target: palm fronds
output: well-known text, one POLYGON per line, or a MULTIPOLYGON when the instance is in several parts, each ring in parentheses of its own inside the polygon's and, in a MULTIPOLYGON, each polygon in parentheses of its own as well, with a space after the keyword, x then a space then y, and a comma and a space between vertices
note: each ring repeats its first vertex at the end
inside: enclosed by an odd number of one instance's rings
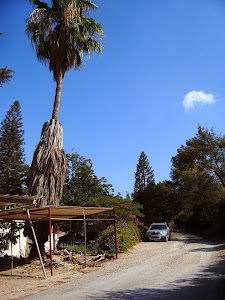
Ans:
POLYGON ((92 51, 96 51, 102 54, 101 41, 104 35, 101 25, 93 19, 88 17, 90 10, 96 10, 97 6, 95 3, 89 0, 52 0, 52 6, 50 7, 44 2, 37 0, 30 0, 31 3, 35 8, 27 21, 26 33, 31 39, 32 44, 36 49, 37 58, 42 62, 49 63, 50 71, 53 71, 54 78, 56 81, 60 73, 64 77, 65 72, 72 68, 79 69, 82 65, 82 58, 84 54, 90 55, 92 51))
POLYGON ((5 68, 1 68, 0 71, 0 87, 2 87, 2 84, 7 82, 8 84, 10 81, 13 77, 12 73, 14 73, 14 70, 10 69, 7 69, 7 67, 3 67, 5 68))

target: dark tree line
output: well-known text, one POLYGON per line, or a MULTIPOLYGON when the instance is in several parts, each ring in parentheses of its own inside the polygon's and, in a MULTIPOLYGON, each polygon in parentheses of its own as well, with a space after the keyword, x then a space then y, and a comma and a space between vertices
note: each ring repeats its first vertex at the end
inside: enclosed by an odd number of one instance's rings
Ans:
MULTIPOLYGON (((98 178, 94 171, 92 162, 75 152, 67 155, 68 172, 61 203, 63 205, 96 206, 109 206, 116 207, 119 212, 124 205, 130 209, 123 211, 120 218, 124 221, 132 214, 139 216, 139 221, 143 221, 147 225, 153 222, 167 222, 187 230, 198 232, 209 230, 219 233, 224 232, 225 224, 225 189, 224 185, 225 179, 225 136, 216 134, 213 129, 209 130, 199 126, 197 134, 178 149, 176 155, 172 157, 171 180, 155 183, 154 172, 145 153, 141 152, 136 169, 134 191, 132 195, 133 201, 128 197, 124 199, 118 195, 113 194, 113 188, 104 177, 98 178)), ((10 108, 1 124, 0 133, 0 194, 17 194, 22 195, 28 193, 28 172, 29 168, 26 164, 24 152, 24 135, 20 103, 16 100, 10 108)), ((6 242, 2 240, 2 247, 6 247, 6 242)))
POLYGON ((217 135, 213 129, 209 130, 200 126, 199 125, 198 131, 194 138, 187 140, 186 145, 182 145, 178 150, 177 155, 172 158, 172 162, 171 177, 174 183, 181 203, 181 207, 176 217, 178 223, 185 224, 186 228, 194 231, 203 230, 214 230, 214 232, 224 232, 225 224, 225 190, 224 186, 225 174, 225 136, 221 135, 217 135))
MULTIPOLYGON (((153 181, 137 191, 136 186, 136 180, 134 190, 133 199, 143 205, 144 220, 147 224, 165 221, 187 230, 194 232, 201 232, 205 231, 221 233, 225 232, 225 158, 225 136, 216 134, 213 129, 209 130, 200 126, 199 125, 197 134, 192 138, 186 141, 186 144, 181 146, 177 151, 177 155, 172 157, 171 180, 157 183, 153 181)), ((140 168, 140 164, 138 163, 135 178, 137 173, 140 168)), ((145 167, 149 164, 145 164, 145 167)))

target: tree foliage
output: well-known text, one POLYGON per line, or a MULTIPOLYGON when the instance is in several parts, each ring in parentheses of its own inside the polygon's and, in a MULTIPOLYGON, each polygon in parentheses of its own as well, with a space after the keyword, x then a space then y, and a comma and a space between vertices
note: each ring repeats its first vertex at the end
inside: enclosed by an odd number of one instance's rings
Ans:
POLYGON ((116 196, 111 195, 109 196, 102 196, 95 198, 90 198, 88 202, 88 206, 105 207, 111 207, 115 209, 117 217, 117 220, 120 221, 132 220, 132 215, 134 215, 138 217, 142 217, 144 216, 140 211, 142 207, 139 203, 133 201, 129 198, 124 198, 120 196, 116 195, 116 196))
POLYGON ((15 101, 13 105, 11 105, 10 109, 7 113, 5 119, 1 122, 0 135, 0 194, 24 194, 24 189, 26 185, 27 181, 28 167, 25 163, 24 148, 24 140, 23 136, 24 134, 21 111, 19 101, 15 101))
POLYGON ((26 31, 36 49, 37 58, 42 62, 49 63, 49 68, 53 73, 55 81, 61 73, 64 78, 65 72, 72 68, 80 68, 82 63, 82 57, 83 53, 87 53, 89 56, 94 49, 101 53, 99 38, 104 35, 100 24, 93 19, 88 17, 90 9, 93 11, 97 9, 97 5, 93 2, 88 0, 63 0, 51 1, 52 5, 50 8, 47 3, 37 0, 30 0, 34 10, 27 21, 27 27, 26 31))
MULTIPOLYGON (((124 199, 121 196, 113 194, 113 189, 112 185, 108 183, 106 179, 103 177, 99 179, 94 172, 93 165, 90 159, 86 159, 75 152, 71 154, 67 154, 68 166, 68 175, 64 187, 64 191, 62 199, 62 205, 72 205, 94 207, 110 207, 115 209, 118 223, 123 223, 130 222, 136 226, 138 226, 138 221, 137 217, 144 217, 140 210, 142 208, 140 204, 133 201, 128 197, 124 199)), ((95 221, 87 224, 88 228, 87 233, 88 241, 96 240, 101 232, 107 228, 113 221, 95 221)), ((69 224, 68 222, 64 222, 63 229, 71 229, 78 235, 83 234, 83 224, 69 224)), ((112 220, 113 217, 111 211, 107 217, 112 220)), ((101 218, 99 215, 95 218, 101 218)), ((107 216, 101 216, 104 218, 107 216)))
MULTIPOLYGON (((117 226, 117 236, 118 252, 123 252, 127 250, 138 242, 139 242, 140 238, 140 233, 138 227, 132 222, 128 222, 126 223, 119 223, 117 226)), ((111 225, 101 232, 97 240, 97 245, 99 249, 106 251, 110 253, 115 253, 115 242, 114 231, 114 227, 115 226, 111 225)))
MULTIPOLYGON (((123 224, 125 225, 131 223, 138 227, 143 227, 144 225, 137 219, 144 216, 140 210, 142 207, 140 204, 133 201, 129 198, 125 198, 125 199, 118 195, 115 196, 111 195, 109 196, 102 196, 95 198, 90 198, 86 206, 95 207, 110 207, 115 209, 116 214, 117 224, 123 224)), ((95 221, 93 225, 89 230, 88 234, 89 240, 97 239, 97 238, 101 233, 104 230, 113 222, 111 221, 108 222, 104 221, 95 221)), ((108 213, 108 217, 112 219, 113 217, 112 212, 108 213)), ((99 216, 96 217, 99 218, 99 216)))
POLYGON ((19 239, 19 230, 23 228, 25 224, 12 221, 13 222, 7 223, 8 222, 0 223, 0 253, 4 252, 3 251, 8 249, 9 243, 10 241, 14 246, 17 242, 18 237, 19 239))
POLYGON ((223 208, 222 202, 224 198, 225 188, 224 190, 225 160, 225 137, 221 135, 217 135, 212 128, 209 132, 209 130, 199 126, 198 131, 195 137, 186 141, 186 146, 182 145, 178 150, 178 154, 172 158, 172 162, 171 177, 173 181, 180 200, 181 205, 180 210, 178 210, 176 219, 178 224, 185 225, 186 228, 197 231, 206 229, 212 226, 216 226, 220 227, 218 220, 221 220, 222 206, 223 208))
MULTIPOLYGON (((1 123, 0 134, 0 194, 10 194, 12 195, 17 194, 21 195, 26 194, 27 190, 27 180, 29 169, 28 165, 25 164, 24 148, 23 147, 24 143, 24 139, 23 137, 24 133, 23 128, 21 110, 19 102, 15 101, 11 106, 4 119, 1 123)), ((12 243, 15 244, 18 236, 18 230, 22 228, 24 224, 19 224, 14 222, 10 223, 4 222, 6 223, 0 223, 0 251, 7 249, 9 241, 12 239, 12 243)))
POLYGON ((149 164, 148 158, 144 152, 143 151, 140 155, 136 169, 135 176, 134 195, 134 199, 136 195, 146 189, 149 185, 154 183, 154 172, 149 164))
POLYGON ((176 214, 180 206, 179 199, 173 184, 171 181, 163 181, 165 182, 160 182, 156 184, 155 183, 150 185, 144 190, 137 195, 135 200, 143 205, 143 209, 141 210, 145 216, 142 219, 146 225, 150 226, 149 225, 154 222, 171 222, 176 214))
POLYGON ((98 197, 103 195, 105 196, 112 195, 113 191, 112 185, 107 183, 107 180, 103 177, 99 179, 96 175, 93 169, 93 165, 90 159, 86 159, 82 156, 75 152, 71 154, 67 154, 68 171, 68 175, 65 183, 64 188, 62 200, 62 204, 67 205, 77 205, 83 206, 87 205, 88 201, 91 197, 98 197))
POLYGON ((29 0, 34 9, 27 21, 26 32, 36 50, 36 54, 39 61, 45 63, 49 63, 49 68, 53 73, 53 77, 57 84, 52 118, 57 119, 63 79, 66 72, 72 68, 80 69, 83 59, 83 55, 87 54, 89 58, 92 51, 102 52, 100 43, 100 39, 104 34, 100 24, 96 22, 93 18, 88 17, 90 11, 94 11, 97 9, 97 5, 93 2, 89 0, 63 0, 51 1, 51 8, 47 3, 37 0, 29 0))
MULTIPOLYGON (((14 73, 14 70, 10 69, 9 69, 6 67, 2 68, 0 68, 0 87, 2 87, 3 83, 9 83, 10 81, 13 77, 12 73, 14 73)), ((0 37, 2 35, 1 31, 0 33, 0 37)))
POLYGON ((153 182, 148 185, 143 184, 138 193, 136 193, 134 199, 143 205, 144 220, 145 224, 149 225, 153 222, 162 222, 175 223, 175 225, 190 231, 200 232, 208 230, 218 233, 225 233, 224 221, 225 217, 225 189, 224 185, 225 181, 225 136, 221 135, 217 135, 213 129, 209 130, 200 126, 199 125, 197 133, 193 138, 187 140, 185 145, 182 145, 177 151, 177 155, 172 158, 171 181, 160 182, 156 184, 153 182))
POLYGON ((9 69, 6 67, 2 68, 0 68, 0 87, 4 86, 3 85, 3 83, 9 83, 12 78, 13 80, 13 76, 12 73, 14 73, 14 70, 10 69, 9 69))
POLYGON ((172 176, 174 177, 176 174, 176 169, 181 170, 191 169, 195 166, 200 170, 202 170, 207 173, 214 178, 215 181, 219 181, 225 188, 225 136, 219 135, 216 134, 213 129, 209 130, 199 126, 198 131, 195 137, 186 141, 186 146, 182 145, 178 150, 178 154, 172 158, 172 176), (179 166, 179 168, 176 167, 179 166))

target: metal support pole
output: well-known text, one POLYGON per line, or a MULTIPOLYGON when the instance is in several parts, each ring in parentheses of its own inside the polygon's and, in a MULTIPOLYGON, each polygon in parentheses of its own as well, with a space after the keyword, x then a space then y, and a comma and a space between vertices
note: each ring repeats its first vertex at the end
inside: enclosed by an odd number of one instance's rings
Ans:
POLYGON ((84 227, 85 241, 85 269, 87 266, 87 253, 86 248, 87 244, 86 233, 86 222, 84 210, 83 209, 84 223, 84 227))
POLYGON ((12 230, 12 221, 11 223, 11 277, 13 274, 13 258, 12 247, 13 243, 12 238, 13 237, 12 230))
POLYGON ((45 278, 46 276, 46 274, 44 266, 41 255, 37 240, 35 232, 33 226, 30 216, 30 213, 28 207, 27 209, 27 213, 29 222, 33 235, 37 249, 39 257, 43 271, 45 278))
POLYGON ((51 211, 50 207, 48 207, 49 215, 49 227, 50 243, 50 253, 51 269, 51 276, 53 276, 53 266, 52 251, 52 243, 51 228, 51 211))
POLYGON ((19 243, 20 255, 20 259, 21 257, 21 239, 20 228, 19 231, 19 243))
POLYGON ((53 249, 55 252, 56 248, 56 238, 55 234, 56 228, 54 227, 56 227, 54 223, 53 225, 53 249))
POLYGON ((115 243, 116 255, 116 259, 118 259, 118 251, 117 236, 116 221, 116 214, 115 209, 113 209, 114 217, 114 225, 115 239, 115 243))

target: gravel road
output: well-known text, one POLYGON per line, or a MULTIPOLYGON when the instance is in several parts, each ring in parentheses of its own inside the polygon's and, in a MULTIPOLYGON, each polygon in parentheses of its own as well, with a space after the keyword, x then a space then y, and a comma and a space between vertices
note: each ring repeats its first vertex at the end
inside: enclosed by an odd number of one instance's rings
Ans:
POLYGON ((140 243, 134 247, 128 252, 121 255, 118 260, 103 264, 102 268, 95 272, 87 274, 77 279, 47 291, 25 298, 31 300, 54 299, 93 299, 97 300, 104 299, 192 299, 225 299, 225 251, 224 244, 220 243, 213 243, 191 235, 181 235, 175 234, 171 242, 146 242, 140 243))

